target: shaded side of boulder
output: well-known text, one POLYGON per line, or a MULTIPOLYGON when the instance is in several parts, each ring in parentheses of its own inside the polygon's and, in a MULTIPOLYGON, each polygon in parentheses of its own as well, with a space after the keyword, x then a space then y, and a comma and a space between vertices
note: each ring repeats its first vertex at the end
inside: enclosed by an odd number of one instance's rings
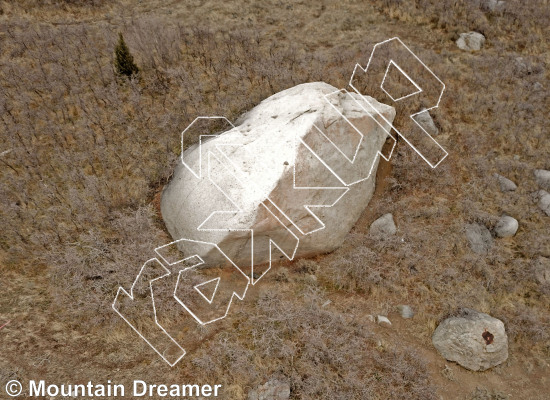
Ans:
POLYGON ((463 367, 473 371, 483 371, 502 363, 508 358, 508 339, 503 322, 486 314, 470 309, 464 309, 459 316, 447 318, 436 329, 432 338, 432 342, 440 354, 447 360, 456 362, 463 367))
POLYGON ((467 239, 469 243, 471 248, 475 253, 485 255, 489 252, 493 244, 493 239, 490 232, 484 225, 476 224, 467 224, 465 230, 467 239))

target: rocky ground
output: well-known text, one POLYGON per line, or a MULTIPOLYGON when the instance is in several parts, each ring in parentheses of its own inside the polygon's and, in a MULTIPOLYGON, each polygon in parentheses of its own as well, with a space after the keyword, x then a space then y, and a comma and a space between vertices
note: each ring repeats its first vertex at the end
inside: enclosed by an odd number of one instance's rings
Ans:
MULTIPOLYGON (((132 381, 221 384, 226 399, 266 398, 321 399, 545 399, 550 389, 549 185, 548 180, 550 145, 546 124, 548 105, 548 7, 546 3, 474 1, 344 1, 340 2, 270 1, 56 1, 0 1, 0 112, 2 129, 0 155, 1 234, 0 239, 0 389, 7 380, 45 379, 53 382, 132 381), (447 84, 440 106, 432 115, 438 141, 450 154, 435 171, 419 160, 417 155, 401 141, 391 162, 380 162, 374 198, 339 249, 327 255, 280 264, 218 326, 183 328, 179 339, 186 342, 187 356, 171 369, 110 309, 118 286, 129 287, 155 247, 170 240, 158 211, 159 193, 170 177, 181 150, 179 133, 198 115, 224 115, 233 120, 274 93, 304 82, 322 81, 344 88, 356 62, 365 63, 375 42, 398 36, 447 84), (446 360, 431 339, 448 318, 463 319, 467 308, 500 320, 506 332, 508 357, 483 371, 453 356, 446 356, 470 368, 446 360), (122 32, 141 72, 133 81, 115 76, 112 63, 118 32, 122 32)), ((473 346, 498 344, 500 324, 490 319, 473 346)))

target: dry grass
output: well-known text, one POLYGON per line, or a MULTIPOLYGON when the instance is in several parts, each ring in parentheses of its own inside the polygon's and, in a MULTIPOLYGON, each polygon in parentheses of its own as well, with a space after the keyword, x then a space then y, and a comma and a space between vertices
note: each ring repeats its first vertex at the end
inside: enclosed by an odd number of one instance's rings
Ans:
MULTIPOLYGON (((511 337, 510 363, 491 373, 492 382, 474 396, 498 393, 499 385, 515 391, 521 384, 498 376, 512 370, 535 384, 531 392, 517 393, 515 398, 535 398, 549 383, 539 378, 550 361, 550 291, 533 278, 533 259, 550 256, 547 218, 532 200, 534 168, 549 168, 550 143, 545 125, 549 103, 547 6, 508 0, 503 11, 491 12, 472 1, 375 1, 372 6, 353 1, 313 6, 302 2, 241 2, 239 9, 215 2, 127 4, 123 1, 1 2, 0 1, 0 153, 0 181, 1 267, 0 322, 14 320, 0 332, 3 344, 0 379, 41 374, 55 381, 100 378, 111 372, 121 381, 138 378, 207 381, 214 376, 225 387, 227 398, 245 398, 247 390, 277 373, 289 377, 293 398, 388 398, 435 398, 437 391, 453 398, 438 380, 442 366, 433 370, 426 352, 435 323, 463 306, 479 309, 503 320, 511 337), (364 62, 374 43, 398 34, 447 83, 447 91, 434 117, 441 131, 440 142, 451 154, 437 170, 430 170, 411 150, 400 143, 385 190, 358 223, 341 249, 327 256, 285 264, 290 272, 274 274, 261 293, 251 294, 219 328, 192 332, 206 341, 193 347, 181 365, 168 371, 108 307, 119 285, 128 288, 154 247, 169 240, 151 202, 169 176, 179 152, 179 132, 198 115, 224 115, 233 120, 271 94, 300 83, 321 80, 343 88, 356 61, 364 62), (491 227, 503 212, 520 220, 520 230, 513 239, 498 240, 487 258, 471 253, 463 232, 464 223, 481 222, 491 227), (366 314, 389 313, 400 303, 410 304, 419 313, 406 329, 378 344, 384 332, 364 320, 366 314), (113 47, 121 30, 142 72, 133 81, 117 78, 112 67, 113 47), (486 48, 475 54, 459 52, 453 42, 461 31, 478 30, 488 37, 486 48), (389 239, 372 238, 367 230, 374 217, 392 211, 398 226, 398 235, 389 239), (519 183, 517 192, 502 194, 492 176, 495 171, 519 183), (328 297, 334 301, 327 309, 320 306, 328 297)), ((456 375, 455 391, 472 394, 477 377, 456 375)))

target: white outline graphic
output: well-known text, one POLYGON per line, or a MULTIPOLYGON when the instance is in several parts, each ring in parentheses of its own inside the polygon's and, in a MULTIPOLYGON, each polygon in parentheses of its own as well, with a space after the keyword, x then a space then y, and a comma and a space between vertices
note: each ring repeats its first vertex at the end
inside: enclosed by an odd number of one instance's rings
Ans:
MULTIPOLYGON (((392 129, 434 169, 449 155, 413 117, 438 107, 445 88, 443 83, 399 38, 395 37, 374 45, 366 68, 356 64, 349 82, 353 92, 343 89, 327 94, 324 98, 357 135, 358 140, 353 153, 349 155, 329 137, 328 131, 314 123, 314 127, 323 144, 330 146, 352 166, 361 165, 362 160, 357 157, 366 136, 330 100, 331 96, 346 96, 362 109, 394 141, 389 152, 377 151, 366 176, 344 176, 336 170, 301 137, 294 136, 294 146, 292 178, 292 190, 324 191, 328 195, 318 204, 300 204, 314 220, 314 226, 307 229, 284 211, 282 206, 275 203, 272 192, 262 193, 263 189, 240 168, 228 150, 236 147, 245 153, 240 155, 250 165, 267 170, 267 166, 247 148, 239 143, 230 133, 240 132, 233 123, 223 116, 203 116, 195 118, 181 134, 181 163, 198 179, 207 179, 231 204, 231 209, 213 210, 196 228, 197 232, 217 232, 238 231, 250 234, 250 266, 246 266, 249 275, 214 243, 190 238, 182 238, 153 249, 158 257, 152 258, 143 264, 128 293, 120 286, 111 307, 167 363, 172 367, 185 356, 186 351, 159 322, 155 302, 153 283, 171 276, 177 278, 173 291, 168 299, 180 305, 200 325, 207 325, 226 317, 235 298, 243 301, 250 285, 254 285, 271 269, 273 261, 272 254, 275 248, 289 260, 293 260, 299 247, 300 238, 325 229, 325 224, 314 211, 318 208, 332 207, 338 203, 353 186, 370 178, 380 157, 387 161, 391 160, 398 138, 392 134, 392 129), (409 116, 445 155, 434 165, 377 109, 370 98, 362 94, 354 85, 354 78, 361 72, 367 74, 376 50, 395 40, 415 58, 442 86, 436 104, 414 113, 409 116), (178 296, 178 289, 182 283, 182 274, 195 272, 196 268, 208 266, 209 253, 188 255, 174 261, 167 251, 179 245, 189 245, 193 254, 198 246, 207 246, 220 253, 241 282, 242 288, 236 291, 232 286, 223 293, 223 275, 195 284, 192 288, 207 305, 213 306, 220 292, 225 306, 225 296, 231 294, 225 309, 217 308, 212 312, 224 315, 202 320, 192 306, 178 296), (253 229, 230 225, 236 214, 249 212, 250 207, 235 195, 236 191, 244 191, 258 195, 251 197, 265 199, 253 207, 263 207, 271 218, 283 227, 285 243, 278 243, 273 237, 261 236, 261 240, 267 240, 267 247, 269 251, 267 268, 257 277, 254 271, 255 263, 255 243, 258 239, 253 229), (135 306, 149 303, 149 298, 135 298, 134 288, 143 279, 145 269, 154 265, 160 266, 164 272, 147 281, 155 326, 165 335, 160 335, 165 345, 175 346, 179 353, 172 357, 166 356, 156 342, 152 343, 120 310, 120 302, 136 302, 135 306), (298 150, 302 146, 313 155, 341 185, 317 186, 298 185, 296 179, 298 150), (224 137, 227 141, 220 140, 207 149, 204 145, 209 138, 221 137, 208 131, 198 137, 198 159, 192 165, 184 160, 184 139, 194 124, 202 120, 213 121, 217 119, 231 127, 224 137), (200 288, 215 284, 214 290, 205 294, 200 288), (224 175, 219 175, 219 166, 223 167, 224 175)), ((409 76, 404 69, 391 58, 388 62, 379 88, 393 101, 398 102, 424 92, 422 87, 409 76), (417 90, 396 99, 384 88, 389 71, 392 66, 408 79, 417 90)))
MULTIPOLYGON (((366 67, 364 68, 357 63, 349 82, 349 86, 353 88, 355 92, 362 96, 365 101, 374 109, 377 114, 387 122, 409 146, 415 150, 415 151, 430 167, 435 168, 448 156, 448 153, 414 118, 418 114, 434 109, 438 107, 446 87, 444 83, 435 75, 431 69, 424 64, 397 36, 374 45, 366 67), (357 74, 359 70, 366 74, 373 60, 373 57, 378 47, 395 40, 397 40, 410 54, 416 60, 441 84, 442 88, 435 105, 424 109, 410 115, 409 117, 413 120, 416 125, 420 127, 425 134, 432 140, 434 145, 440 149, 445 154, 437 163, 433 164, 410 142, 404 134, 397 129, 380 113, 373 107, 367 96, 363 96, 360 91, 353 84, 354 78, 357 74)), ((391 58, 388 63, 395 65, 402 74, 419 89, 421 89, 416 82, 396 63, 391 58)), ((395 102, 402 100, 411 96, 411 94, 395 100, 395 102)), ((380 88, 393 100, 393 97, 385 91, 381 83, 380 88)), ((418 94, 423 91, 421 90, 413 94, 418 94)))
POLYGON ((420 93, 423 91, 419 85, 407 74, 401 69, 401 67, 392 60, 390 60, 380 87, 392 100, 392 101, 396 102, 415 95, 420 93), (389 70, 392 65, 398 69, 401 73, 403 75, 415 86, 417 90, 407 95, 400 97, 396 99, 384 88, 384 84, 389 70))

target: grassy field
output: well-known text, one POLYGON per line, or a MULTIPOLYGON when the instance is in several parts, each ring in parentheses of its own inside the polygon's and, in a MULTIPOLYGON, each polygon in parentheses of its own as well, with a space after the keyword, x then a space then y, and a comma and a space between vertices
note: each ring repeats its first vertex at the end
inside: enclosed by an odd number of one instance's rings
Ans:
POLYGON ((248 1, 13 0, 0 3, 0 327, 0 368, 0 388, 10 379, 44 379, 55 382, 117 381, 184 382, 222 384, 224 399, 245 399, 249 390, 280 374, 291 381, 291 399, 546 399, 550 390, 550 287, 536 281, 534 271, 538 257, 550 257, 550 219, 536 206, 534 168, 550 169, 550 136, 548 132, 550 8, 547 1, 507 0, 502 10, 490 11, 485 2, 437 0, 248 1), (366 64, 374 43, 398 35, 448 86, 439 108, 432 114, 442 134, 437 139, 450 156, 434 171, 402 142, 390 164, 381 162, 375 197, 339 250, 314 259, 283 263, 220 323, 208 328, 189 327, 188 355, 171 369, 109 308, 119 285, 128 289, 155 247, 170 241, 157 207, 160 190, 169 178, 180 151, 180 133, 197 115, 224 115, 232 121, 270 95, 300 83, 322 81, 344 88, 356 63, 366 64), (436 324, 463 307, 478 309, 504 321, 510 340, 509 361, 484 373, 472 373, 442 359, 430 343, 436 324), (516 218, 521 226, 514 238, 498 239, 488 256, 471 252, 463 230, 467 223, 478 222, 492 227, 504 212, 516 218), (132 80, 115 75, 112 54, 121 31, 141 72, 132 80), (394 238, 380 239, 367 234, 371 221, 392 211, 399 231, 394 238), (454 43, 460 33, 473 30, 483 33, 488 40, 481 52, 461 52, 454 43), (502 193, 493 173, 503 174, 518 184, 517 191, 502 193), (417 313, 412 320, 401 320, 394 308, 399 304, 410 304, 417 313), (367 314, 387 314, 394 324, 386 329, 367 320, 367 314))

